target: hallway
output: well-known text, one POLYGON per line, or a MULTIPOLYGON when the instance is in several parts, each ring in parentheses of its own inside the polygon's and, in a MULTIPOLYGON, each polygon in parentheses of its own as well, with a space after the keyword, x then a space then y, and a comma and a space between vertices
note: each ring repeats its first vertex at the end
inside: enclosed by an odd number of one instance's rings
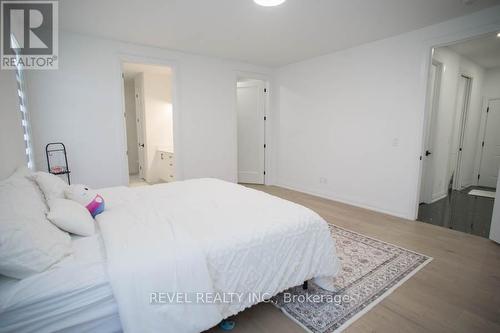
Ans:
POLYGON ((493 198, 472 195, 468 194, 470 190, 474 189, 489 190, 495 189, 473 186, 459 191, 454 189, 450 195, 431 204, 420 204, 419 211, 418 221, 420 221, 456 230, 483 237, 488 238, 489 234, 494 202, 493 198))

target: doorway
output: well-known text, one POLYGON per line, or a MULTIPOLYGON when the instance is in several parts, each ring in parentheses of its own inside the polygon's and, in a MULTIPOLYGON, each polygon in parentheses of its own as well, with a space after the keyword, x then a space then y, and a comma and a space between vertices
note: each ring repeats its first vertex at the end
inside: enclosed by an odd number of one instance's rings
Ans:
POLYGON ((174 136, 172 90, 172 69, 166 66, 126 62, 122 62, 124 112, 127 142, 127 153, 129 176, 129 186, 135 186, 169 182, 174 181, 174 136))
POLYGON ((266 122, 267 118, 266 113, 266 107, 267 85, 265 81, 254 79, 238 78, 236 85, 237 126, 238 172, 238 183, 257 184, 265 184, 265 178, 266 122))
POLYGON ((498 171, 500 167, 500 99, 489 99, 487 105, 484 134, 481 146, 481 153, 480 170, 478 176, 478 185, 481 186, 491 188, 495 188, 498 181, 498 171))
POLYGON ((424 222, 488 238, 496 223, 492 220, 500 162, 500 97, 497 90, 500 85, 500 50, 491 47, 499 42, 495 34, 488 34, 477 38, 432 49, 432 62, 429 70, 426 106, 427 113, 422 154, 422 173, 419 197, 418 220, 424 222))

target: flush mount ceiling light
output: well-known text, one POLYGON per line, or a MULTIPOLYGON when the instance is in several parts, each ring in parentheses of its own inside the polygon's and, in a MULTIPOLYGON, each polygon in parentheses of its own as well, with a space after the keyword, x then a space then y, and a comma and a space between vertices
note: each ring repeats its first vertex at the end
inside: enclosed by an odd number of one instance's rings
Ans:
POLYGON ((498 38, 500 38, 500 32, 498 32, 497 35, 498 38))
POLYGON ((287 0, 254 0, 255 3, 261 6, 269 7, 276 6, 277 6, 285 2, 287 0))

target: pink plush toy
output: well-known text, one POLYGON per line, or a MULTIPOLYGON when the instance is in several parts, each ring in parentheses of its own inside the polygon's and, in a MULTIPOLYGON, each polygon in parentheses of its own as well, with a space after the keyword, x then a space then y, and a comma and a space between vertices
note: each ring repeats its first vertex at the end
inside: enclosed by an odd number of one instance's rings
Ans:
POLYGON ((83 185, 71 185, 66 189, 65 194, 68 199, 75 201, 81 204, 87 208, 92 216, 93 217, 103 212, 105 207, 104 199, 95 191, 90 189, 83 185))

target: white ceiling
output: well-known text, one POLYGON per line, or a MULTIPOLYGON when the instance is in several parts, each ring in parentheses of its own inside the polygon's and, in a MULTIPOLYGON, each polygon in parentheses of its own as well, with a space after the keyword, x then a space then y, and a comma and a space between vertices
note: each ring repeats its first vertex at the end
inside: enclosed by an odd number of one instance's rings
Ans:
POLYGON ((500 67, 500 39, 494 34, 489 34, 484 36, 448 46, 449 48, 473 61, 485 69, 497 67, 500 67))
POLYGON ((500 0, 478 0, 469 5, 464 5, 462 0, 289 0, 277 7, 259 7, 251 0, 64 0, 60 2, 60 25, 66 30, 105 37, 129 42, 242 61, 269 66, 280 66, 372 41, 396 35, 477 11, 493 5, 500 4, 500 0))

